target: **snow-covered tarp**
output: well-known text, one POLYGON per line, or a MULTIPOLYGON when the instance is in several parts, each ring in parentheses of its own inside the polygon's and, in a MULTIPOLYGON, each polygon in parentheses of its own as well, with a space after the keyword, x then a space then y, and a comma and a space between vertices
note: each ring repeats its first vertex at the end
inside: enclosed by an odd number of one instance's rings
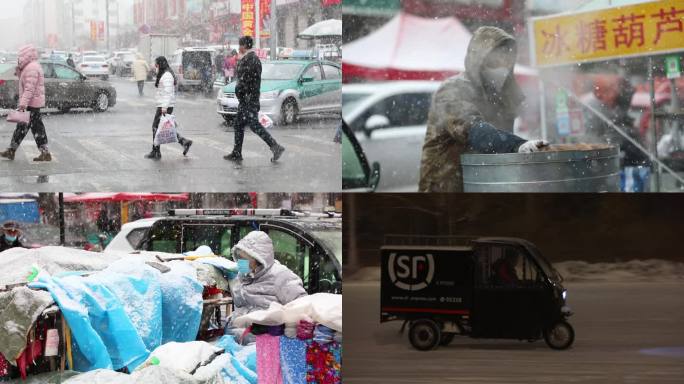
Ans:
POLYGON ((72 332, 74 343, 74 369, 78 371, 88 371, 102 368, 106 369, 135 368, 145 360, 151 350, 168 341, 190 341, 196 338, 201 316, 203 303, 202 296, 203 286, 197 281, 194 268, 182 262, 165 263, 171 270, 164 273, 134 258, 124 258, 113 263, 105 269, 87 276, 71 275, 60 277, 42 272, 29 287, 47 289, 59 306, 72 332))
POLYGON ((54 276, 67 272, 80 271, 96 271, 104 269, 110 264, 124 256, 124 254, 114 253, 99 253, 56 246, 47 246, 34 249, 12 248, 0 253, 2 268, 0 268, 0 287, 15 284, 26 283, 31 270, 31 266, 36 266, 42 270, 54 276))

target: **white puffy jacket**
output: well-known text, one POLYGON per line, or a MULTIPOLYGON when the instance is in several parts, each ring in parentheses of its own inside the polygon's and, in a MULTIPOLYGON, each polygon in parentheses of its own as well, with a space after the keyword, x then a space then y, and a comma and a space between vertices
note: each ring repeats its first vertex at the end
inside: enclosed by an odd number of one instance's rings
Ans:
POLYGON ((159 82, 156 93, 156 99, 157 107, 167 108, 175 106, 176 97, 175 96, 175 91, 174 78, 172 74, 167 70, 162 76, 159 82))
POLYGON ((272 241, 266 233, 261 231, 253 231, 248 234, 232 248, 233 258, 236 258, 236 251, 242 250, 264 266, 252 275, 244 276, 240 275, 238 284, 234 285, 232 293, 235 309, 231 317, 234 319, 253 311, 267 309, 272 301, 284 305, 296 299, 307 295, 300 277, 274 259, 274 253, 272 241))

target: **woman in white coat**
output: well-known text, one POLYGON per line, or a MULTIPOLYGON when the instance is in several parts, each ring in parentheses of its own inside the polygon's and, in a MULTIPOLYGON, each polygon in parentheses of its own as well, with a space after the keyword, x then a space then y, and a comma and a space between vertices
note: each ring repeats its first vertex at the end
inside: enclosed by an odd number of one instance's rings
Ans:
MULTIPOLYGON (((153 123, 153 142, 152 151, 144 156, 147 158, 156 160, 161 158, 160 146, 154 146, 154 139, 162 115, 172 114, 175 104, 175 89, 177 82, 175 75, 171 69, 165 57, 161 56, 156 58, 155 63, 155 67, 157 71, 157 75, 155 85, 157 89, 156 96, 157 109, 153 123)), ((187 139, 177 134, 179 144, 183 146, 183 155, 186 155, 192 144, 192 140, 187 139)))

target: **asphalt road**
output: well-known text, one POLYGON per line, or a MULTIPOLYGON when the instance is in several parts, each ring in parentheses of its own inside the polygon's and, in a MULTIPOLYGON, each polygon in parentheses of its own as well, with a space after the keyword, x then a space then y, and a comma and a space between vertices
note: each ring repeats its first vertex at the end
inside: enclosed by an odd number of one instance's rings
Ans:
MULTIPOLYGON (((187 157, 182 156, 182 146, 174 144, 162 146, 162 161, 147 160, 142 156, 151 150, 151 127, 155 109, 153 83, 145 84, 146 96, 138 97, 136 84, 128 79, 113 78, 112 82, 117 90, 117 105, 104 113, 94 113, 90 110, 78 109, 65 114, 49 109, 44 117, 53 161, 49 163, 34 163, 31 159, 39 154, 30 132, 20 147, 14 161, 0 160, 0 184, 5 192, 54 191, 135 191, 242 192, 249 191, 272 192, 328 192, 341 190, 341 163, 340 146, 332 141, 340 116, 319 116, 303 117, 298 124, 286 127, 274 127, 269 132, 287 149, 278 163, 271 163, 271 151, 252 131, 246 132, 243 148, 244 161, 240 167, 221 158, 233 147, 233 131, 216 112, 215 96, 205 96, 189 93, 180 94, 177 98, 176 112, 182 136, 192 139, 194 143, 187 157)), ((0 110, 0 149, 8 146, 14 127, 5 120, 6 111, 0 110)))
POLYGON ((583 283, 565 284, 568 291, 568 303, 575 313, 569 320, 576 332, 575 343, 571 349, 564 351, 553 351, 541 340, 534 343, 503 340, 482 340, 458 337, 449 346, 426 352, 415 351, 409 344, 407 334, 399 336, 400 322, 379 324, 379 283, 345 282, 344 302, 345 342, 343 373, 345 383, 606 383, 683 383, 684 373, 684 283, 583 283))

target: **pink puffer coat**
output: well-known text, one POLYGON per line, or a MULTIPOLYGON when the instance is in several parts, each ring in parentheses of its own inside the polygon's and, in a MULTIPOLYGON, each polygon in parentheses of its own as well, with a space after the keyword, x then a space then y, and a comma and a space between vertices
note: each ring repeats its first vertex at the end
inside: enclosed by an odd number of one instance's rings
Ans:
POLYGON ((19 107, 24 107, 43 108, 45 105, 45 98, 44 75, 42 68, 38 61, 38 53, 34 46, 28 45, 20 49, 18 58, 19 82, 19 107))

